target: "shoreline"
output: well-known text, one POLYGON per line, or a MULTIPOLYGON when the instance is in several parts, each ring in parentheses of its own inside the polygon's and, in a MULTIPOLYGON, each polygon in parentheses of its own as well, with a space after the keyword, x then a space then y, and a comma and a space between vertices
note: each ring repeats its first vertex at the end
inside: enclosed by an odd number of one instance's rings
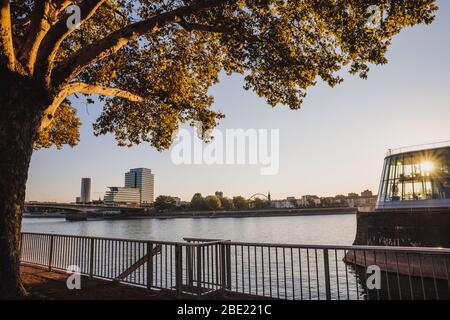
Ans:
POLYGON ((232 211, 207 211, 185 212, 157 213, 153 214, 151 218, 161 219, 186 218, 234 218, 257 217, 287 217, 302 216, 327 215, 356 214, 357 208, 319 208, 317 209, 278 209, 254 210, 232 211))

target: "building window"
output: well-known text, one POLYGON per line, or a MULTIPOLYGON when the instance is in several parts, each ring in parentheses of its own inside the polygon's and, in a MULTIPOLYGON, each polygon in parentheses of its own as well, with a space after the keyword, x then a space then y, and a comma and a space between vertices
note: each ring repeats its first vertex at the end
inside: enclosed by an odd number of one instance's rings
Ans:
POLYGON ((427 150, 395 155, 386 158, 383 170, 378 202, 385 202, 442 199, 450 199, 450 148, 439 148, 441 149, 427 150))

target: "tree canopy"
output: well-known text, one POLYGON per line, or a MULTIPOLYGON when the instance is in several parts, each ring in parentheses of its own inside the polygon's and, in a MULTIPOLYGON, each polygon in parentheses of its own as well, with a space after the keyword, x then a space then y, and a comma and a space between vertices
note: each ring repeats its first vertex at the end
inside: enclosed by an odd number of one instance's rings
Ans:
POLYGON ((370 64, 383 64, 387 62, 386 53, 392 38, 407 26, 432 22, 437 8, 434 0, 91 0, 29 0, 17 1, 1 0, 0 25, 1 66, 11 71, 30 78, 49 95, 49 102, 44 110, 36 147, 75 145, 79 139, 78 130, 80 123, 68 97, 74 94, 88 95, 99 94, 104 105, 103 111, 93 126, 95 135, 112 133, 120 145, 128 146, 146 141, 161 151, 170 146, 173 134, 181 123, 200 122, 205 131, 216 126, 223 115, 211 109, 213 98, 208 91, 219 79, 220 72, 243 74, 245 81, 244 88, 255 92, 273 106, 282 104, 294 109, 299 109, 308 89, 320 79, 333 87, 343 80, 337 73, 343 68, 366 79, 370 64), (76 4, 80 10, 80 24, 77 29, 69 27, 67 21, 73 17, 67 9, 76 4), (375 28, 368 25, 373 5, 381 10, 381 23, 375 28))
POLYGON ((159 195, 155 200, 154 204, 154 208, 158 211, 167 211, 176 208, 176 200, 174 197, 165 195, 159 195))

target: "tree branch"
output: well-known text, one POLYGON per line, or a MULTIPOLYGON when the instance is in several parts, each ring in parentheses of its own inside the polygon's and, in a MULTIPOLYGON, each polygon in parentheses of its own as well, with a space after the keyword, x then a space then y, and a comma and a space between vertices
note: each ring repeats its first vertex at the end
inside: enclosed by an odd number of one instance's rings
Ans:
POLYGON ((206 25, 195 23, 185 21, 187 20, 182 19, 181 20, 178 24, 187 31, 191 31, 195 30, 209 32, 216 33, 220 33, 233 34, 232 30, 221 27, 216 26, 206 25))
POLYGON ((16 58, 14 50, 13 40, 12 33, 11 16, 10 7, 10 0, 0 0, 0 40, 2 51, 0 55, 4 56, 5 60, 7 61, 7 65, 10 70, 13 71, 16 69, 16 58))
MULTIPOLYGON (((67 23, 67 17, 64 17, 57 22, 45 36, 39 49, 38 57, 36 63, 47 84, 50 85, 51 81, 50 80, 55 58, 62 42, 72 33, 78 29, 74 28, 68 28, 67 23)), ((106 0, 85 0, 79 5, 81 14, 81 19, 80 23, 82 23, 91 17, 106 0)))
POLYGON ((31 15, 26 19, 29 21, 30 25, 29 31, 24 40, 18 55, 18 58, 26 64, 26 68, 29 74, 34 74, 35 63, 38 55, 38 51, 43 40, 46 35, 57 20, 58 15, 69 5, 73 3, 73 0, 57 0, 53 1, 45 0, 36 0, 31 15))
POLYGON ((29 30, 24 40, 21 48, 18 55, 18 59, 25 63, 25 67, 30 74, 32 74, 34 70, 33 69, 34 63, 37 53, 40 44, 45 35, 51 27, 48 17, 50 9, 50 5, 49 1, 45 0, 36 0, 34 4, 32 12, 29 17, 30 23, 29 30))
POLYGON ((134 102, 142 102, 145 100, 139 96, 128 91, 117 88, 94 85, 78 82, 73 82, 64 86, 53 99, 51 103, 44 112, 39 129, 39 133, 42 131, 52 123, 55 113, 58 108, 63 101, 68 97, 73 94, 78 93, 89 95, 96 94, 104 96, 117 97, 125 99, 134 102))
POLYGON ((100 86, 98 85, 94 85, 78 82, 73 82, 68 85, 72 93, 79 93, 88 95, 92 94, 96 94, 106 96, 111 96, 118 97, 134 102, 143 102, 144 100, 143 98, 128 91, 117 88, 100 86))
POLYGON ((160 28, 170 23, 179 23, 181 18, 208 8, 220 5, 231 0, 200 0, 191 5, 178 8, 174 10, 156 15, 146 20, 134 23, 112 33, 104 38, 81 49, 70 57, 66 62, 55 70, 52 82, 57 85, 68 82, 76 77, 90 65, 107 57, 118 51, 132 40, 147 33, 154 32, 160 28))

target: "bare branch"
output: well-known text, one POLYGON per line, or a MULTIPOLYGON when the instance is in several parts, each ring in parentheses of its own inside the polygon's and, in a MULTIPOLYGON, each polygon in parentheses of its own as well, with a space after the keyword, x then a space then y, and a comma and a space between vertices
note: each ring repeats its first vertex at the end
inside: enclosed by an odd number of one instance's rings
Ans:
MULTIPOLYGON (((62 17, 51 29, 45 36, 39 49, 38 57, 36 63, 42 75, 46 80, 47 84, 50 84, 50 78, 53 67, 54 60, 62 42, 66 38, 72 33, 78 29, 74 28, 68 28, 66 19, 62 17)), ((93 16, 98 9, 107 0, 86 0, 80 4, 81 19, 80 24, 93 16)))
POLYGON ((134 102, 142 102, 145 100, 139 96, 128 91, 117 88, 100 86, 101 85, 95 85, 78 82, 72 82, 62 87, 58 93, 53 99, 50 105, 46 109, 42 118, 39 130, 41 132, 51 124, 53 120, 55 112, 63 101, 68 97, 73 94, 78 93, 89 95, 96 94, 104 96, 117 97, 125 99, 134 102))
POLYGON ((51 27, 50 23, 48 19, 48 15, 50 10, 50 3, 45 0, 36 0, 31 14, 29 18, 30 20, 30 24, 29 31, 23 42, 23 44, 19 52, 18 57, 19 60, 23 61, 29 73, 32 75, 35 58, 40 44, 45 35, 51 27))
POLYGON ((6 59, 8 68, 13 72, 16 68, 16 59, 13 42, 11 21, 10 2, 9 0, 0 0, 0 38, 1 48, 4 49, 0 53, 6 59))
POLYGON ((74 2, 71 0, 59 0, 55 1, 41 0, 36 0, 32 12, 28 18, 24 19, 26 23, 30 23, 29 30, 24 40, 18 55, 19 60, 23 61, 26 65, 29 74, 33 74, 38 53, 39 48, 44 38, 54 24, 56 23, 58 15, 69 5, 74 2))
POLYGON ((88 95, 92 94, 96 94, 106 96, 111 96, 118 97, 134 102, 143 102, 144 100, 143 98, 128 91, 117 88, 100 86, 98 85, 94 85, 78 82, 74 82, 67 85, 73 93, 80 93, 88 95))
POLYGON ((61 66, 55 69, 52 82, 57 85, 67 82, 73 79, 90 65, 107 57, 115 53, 131 41, 142 35, 156 31, 160 28, 170 23, 179 23, 181 18, 208 8, 220 5, 231 0, 204 0, 198 1, 191 5, 178 8, 172 11, 159 14, 146 20, 134 23, 112 33, 104 38, 81 49, 73 55, 61 66))

